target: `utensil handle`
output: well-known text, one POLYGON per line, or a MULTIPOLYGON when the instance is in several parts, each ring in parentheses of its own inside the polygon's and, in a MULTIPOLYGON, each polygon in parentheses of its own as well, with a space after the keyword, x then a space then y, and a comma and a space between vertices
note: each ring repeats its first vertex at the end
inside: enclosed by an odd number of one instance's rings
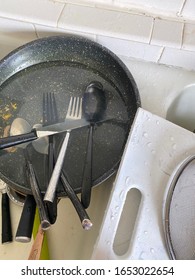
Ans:
POLYGON ((9 198, 6 192, 4 193, 2 193, 2 243, 5 243, 12 242, 12 233, 11 222, 10 211, 9 198))
POLYGON ((35 239, 33 244, 29 255, 28 260, 39 260, 40 258, 42 248, 43 244, 44 236, 44 231, 42 229, 41 225, 40 225, 35 239))
POLYGON ((31 132, 23 134, 11 136, 6 137, 2 138, 0 138, 0 149, 3 149, 11 147, 17 145, 32 141, 32 140, 36 140, 38 137, 35 129, 34 128, 31 132))
POLYGON ((82 184, 81 193, 81 201, 84 207, 87 208, 89 207, 91 197, 92 179, 92 156, 93 138, 93 129, 94 127, 91 123, 89 130, 88 140, 86 158, 84 168, 82 184))
POLYGON ((66 135, 61 146, 59 154, 56 162, 55 165, 50 181, 44 197, 44 202, 48 201, 52 203, 53 203, 56 191, 57 185, 59 179, 63 164, 68 144, 70 133, 70 131, 67 131, 66 135))
POLYGON ((22 213, 17 230, 15 240, 18 242, 30 242, 32 234, 34 220, 36 208, 36 203, 34 197, 31 195, 27 195, 25 199, 24 205, 22 213))
POLYGON ((38 208, 41 222, 41 225, 42 229, 47 230, 49 229, 51 225, 46 211, 45 206, 42 200, 42 197, 41 192, 38 185, 35 174, 34 169, 32 165, 29 161, 27 161, 27 165, 29 176, 30 184, 32 192, 38 208))
POLYGON ((82 226, 85 230, 89 230, 92 226, 93 225, 88 215, 75 192, 71 186, 70 185, 63 172, 61 174, 61 179, 65 192, 66 190, 67 195, 70 199, 80 219, 82 226))
MULTIPOLYGON (((50 180, 53 172, 54 166, 54 155, 53 140, 53 136, 50 136, 49 140, 48 155, 48 174, 46 174, 46 178, 47 186, 48 186, 50 180)), ((57 195, 55 194, 53 202, 47 201, 44 202, 46 207, 49 219, 51 224, 54 224, 57 218, 57 204, 58 202, 57 195)))

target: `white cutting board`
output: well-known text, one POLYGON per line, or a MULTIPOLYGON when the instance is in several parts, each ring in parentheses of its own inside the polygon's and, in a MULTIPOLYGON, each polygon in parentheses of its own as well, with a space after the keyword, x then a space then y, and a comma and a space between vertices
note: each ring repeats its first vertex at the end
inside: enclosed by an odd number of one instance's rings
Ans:
POLYGON ((163 212, 165 204, 166 193, 170 183, 170 177, 174 170, 187 156, 195 154, 195 134, 151 113, 141 108, 139 108, 132 126, 125 149, 108 204, 96 243, 93 250, 92 259, 145 259, 149 260, 154 259, 170 259, 165 246, 163 212))

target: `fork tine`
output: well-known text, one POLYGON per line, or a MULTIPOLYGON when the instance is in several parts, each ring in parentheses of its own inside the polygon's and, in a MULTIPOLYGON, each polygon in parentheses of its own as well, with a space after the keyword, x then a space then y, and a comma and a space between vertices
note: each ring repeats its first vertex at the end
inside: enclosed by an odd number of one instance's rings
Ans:
POLYGON ((58 122, 58 118, 57 109, 56 100, 53 92, 52 94, 51 92, 50 97, 50 107, 51 105, 50 110, 51 110, 50 119, 51 124, 57 123, 58 122))
POLYGON ((57 112, 56 102, 55 97, 53 92, 48 92, 50 93, 44 93, 43 96, 43 126, 52 124, 57 123, 58 119, 57 112))
POLYGON ((72 110, 73 98, 74 97, 71 97, 69 103, 68 109, 67 112, 67 116, 65 117, 71 117, 72 110))
POLYGON ((66 118, 77 119, 81 119, 82 115, 82 98, 78 97, 71 97, 70 100, 67 113, 66 118))
POLYGON ((83 102, 82 98, 79 98, 78 103, 78 118, 81 119, 82 115, 82 100, 83 102))
POLYGON ((47 124, 47 95, 44 91, 43 98, 43 125, 47 124))

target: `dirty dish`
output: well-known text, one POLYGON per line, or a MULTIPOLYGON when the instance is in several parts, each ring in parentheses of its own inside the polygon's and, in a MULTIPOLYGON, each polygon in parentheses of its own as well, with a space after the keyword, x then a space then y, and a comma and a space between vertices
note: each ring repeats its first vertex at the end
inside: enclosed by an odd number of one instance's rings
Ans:
MULTIPOLYGON (((119 165, 130 129, 137 109, 140 105, 140 99, 137 87, 133 77, 127 68, 119 58, 106 48, 92 41, 82 37, 73 35, 48 37, 31 42, 17 49, 0 61, 0 98, 4 100, 8 105, 13 99, 19 108, 12 113, 14 118, 20 117, 25 119, 31 126, 42 123, 42 97, 45 92, 54 92, 60 121, 63 121, 66 115, 68 107, 68 102, 71 96, 78 97, 82 96, 87 86, 90 82, 95 80, 101 83, 105 89, 107 106, 105 113, 105 118, 113 118, 113 120, 108 122, 97 125, 93 132, 94 136, 93 155, 93 174, 92 183, 94 187, 115 173, 119 165)), ((76 193, 80 193, 83 173, 85 154, 86 156, 87 127, 72 131, 70 139, 70 146, 66 155, 66 160, 63 165, 63 172, 76 193)), ((14 152, 4 151, 0 151, 0 177, 16 190, 25 194, 31 194, 31 188, 26 180, 25 171, 25 161, 22 149, 16 148, 14 152)), ((45 193, 45 187, 42 167, 44 163, 44 155, 34 150, 34 148, 30 146, 29 151, 41 191, 45 193)), ((54 157, 57 158, 64 135, 55 135, 55 144, 54 157)), ((63 186, 59 184, 57 192, 58 197, 66 196, 63 186)))

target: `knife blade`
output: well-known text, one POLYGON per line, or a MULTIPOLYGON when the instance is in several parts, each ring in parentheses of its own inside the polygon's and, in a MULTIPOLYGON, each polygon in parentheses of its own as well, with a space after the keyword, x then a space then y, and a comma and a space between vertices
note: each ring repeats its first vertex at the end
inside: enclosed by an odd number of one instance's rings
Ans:
POLYGON ((35 129, 32 129, 31 132, 26 133, 18 135, 11 136, 0 138, 0 149, 3 149, 8 148, 14 146, 32 141, 37 139, 43 137, 59 133, 67 131, 70 131, 79 128, 84 127, 89 125, 89 122, 84 119, 77 120, 73 119, 66 119, 65 122, 59 123, 54 124, 42 127, 39 127, 35 129))

